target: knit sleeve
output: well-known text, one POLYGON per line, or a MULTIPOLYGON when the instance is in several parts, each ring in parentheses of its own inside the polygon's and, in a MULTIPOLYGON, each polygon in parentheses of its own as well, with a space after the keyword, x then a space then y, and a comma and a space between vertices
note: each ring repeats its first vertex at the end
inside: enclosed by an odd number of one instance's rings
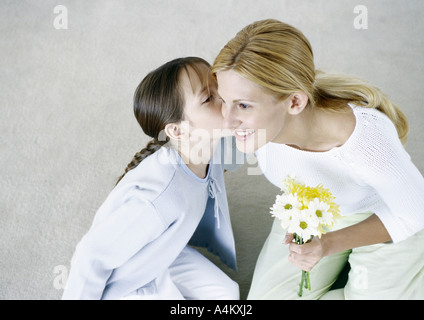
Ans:
POLYGON ((380 219, 389 233, 393 242, 398 242, 407 238, 424 228, 424 179, 422 175, 413 163, 400 141, 395 127, 388 117, 376 110, 372 110, 358 116, 359 125, 358 136, 354 144, 350 149, 350 157, 354 170, 364 182, 376 190, 384 202, 374 212, 380 219))
POLYGON ((107 281, 113 270, 123 264, 142 248, 159 236, 164 230, 164 224, 151 203, 143 199, 142 192, 134 190, 120 206, 98 224, 92 226, 88 232, 78 244, 71 263, 71 269, 62 299, 101 299, 107 281))

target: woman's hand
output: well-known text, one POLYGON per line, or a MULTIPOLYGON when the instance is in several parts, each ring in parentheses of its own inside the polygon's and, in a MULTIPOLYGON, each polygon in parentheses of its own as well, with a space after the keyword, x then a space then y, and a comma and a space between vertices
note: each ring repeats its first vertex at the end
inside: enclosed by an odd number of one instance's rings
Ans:
POLYGON ((301 245, 292 242, 293 238, 292 234, 287 233, 285 238, 284 243, 289 245, 289 261, 297 267, 305 271, 310 271, 324 256, 328 256, 338 252, 364 246, 391 241, 391 237, 385 228, 383 224, 376 214, 371 215, 371 216, 359 223, 339 230, 326 233, 320 237, 314 237, 312 241, 301 245))
POLYGON ((324 244, 319 237, 313 237, 312 241, 301 245, 292 242, 293 238, 293 234, 287 233, 285 238, 284 243, 289 245, 289 253, 288 260, 295 266, 305 271, 310 271, 324 256, 324 244))

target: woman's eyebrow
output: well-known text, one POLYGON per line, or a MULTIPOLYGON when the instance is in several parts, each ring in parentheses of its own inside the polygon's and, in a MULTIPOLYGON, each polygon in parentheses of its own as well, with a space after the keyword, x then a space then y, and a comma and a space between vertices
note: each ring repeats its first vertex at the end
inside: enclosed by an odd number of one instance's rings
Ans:
MULTIPOLYGON (((254 100, 241 98, 242 99, 236 99, 232 101, 233 106, 234 105, 242 102, 251 103, 255 103, 255 101, 254 100)), ((226 102, 223 99, 224 103, 226 102)))
MULTIPOLYGON (((251 99, 250 99, 238 98, 240 99, 236 99, 231 102, 234 104, 242 101, 255 103, 255 101, 251 99)), ((219 93, 219 89, 218 88, 217 93, 218 95, 221 100, 225 103, 226 103, 224 99, 223 99, 219 93)))
POLYGON ((250 99, 237 99, 232 101, 234 102, 232 103, 238 103, 243 101, 246 102, 256 102, 250 99))

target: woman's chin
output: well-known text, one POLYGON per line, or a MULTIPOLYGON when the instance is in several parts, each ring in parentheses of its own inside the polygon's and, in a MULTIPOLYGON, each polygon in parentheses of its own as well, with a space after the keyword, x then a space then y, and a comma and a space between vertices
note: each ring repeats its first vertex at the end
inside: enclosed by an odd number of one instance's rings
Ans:
POLYGON ((266 129, 253 130, 249 130, 245 130, 241 132, 236 130, 234 133, 236 140, 236 145, 238 150, 245 153, 252 153, 256 151, 261 147, 267 143, 266 134, 266 129))
POLYGON ((258 148, 257 149, 257 144, 253 138, 253 137, 250 139, 248 139, 240 140, 236 138, 236 146, 238 150, 244 153, 248 153, 247 154, 255 152, 258 148))

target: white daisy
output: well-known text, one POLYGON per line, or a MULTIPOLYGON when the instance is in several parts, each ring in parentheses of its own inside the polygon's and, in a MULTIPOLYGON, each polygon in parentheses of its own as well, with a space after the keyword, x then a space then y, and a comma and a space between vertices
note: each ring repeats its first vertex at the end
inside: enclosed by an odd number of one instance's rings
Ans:
POLYGON ((329 213, 330 206, 326 203, 322 201, 321 201, 317 198, 313 199, 315 200, 309 202, 307 211, 311 215, 315 215, 318 219, 319 223, 323 226, 331 227, 334 223, 333 215, 330 211, 329 213))
POLYGON ((291 194, 284 194, 282 195, 277 195, 276 200, 270 212, 272 216, 277 218, 281 220, 281 224, 284 229, 287 228, 291 220, 292 215, 296 214, 297 216, 299 210, 302 205, 297 199, 296 197, 291 194))
POLYGON ((295 233, 303 239, 303 242, 310 240, 311 236, 316 236, 321 234, 318 230, 319 222, 317 217, 313 215, 309 214, 308 210, 300 210, 298 215, 293 215, 290 223, 288 229, 288 233, 295 233))

